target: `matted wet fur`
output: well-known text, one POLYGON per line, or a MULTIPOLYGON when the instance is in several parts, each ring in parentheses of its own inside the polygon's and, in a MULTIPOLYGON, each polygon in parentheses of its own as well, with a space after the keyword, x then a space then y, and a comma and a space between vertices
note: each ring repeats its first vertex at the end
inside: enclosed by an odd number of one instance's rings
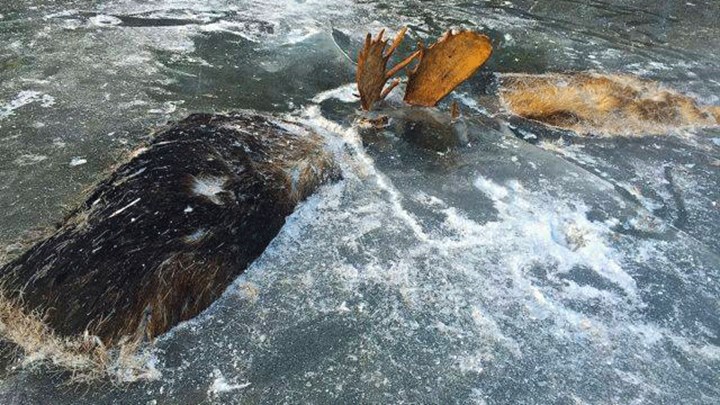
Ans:
POLYGON ((663 134, 676 129, 699 127, 712 127, 720 124, 720 107, 700 106, 694 99, 666 88, 655 82, 628 75, 604 75, 592 73, 534 75, 526 74, 503 74, 500 79, 501 84, 500 95, 503 103, 509 112, 522 117, 542 122, 548 125, 572 130, 581 134, 606 135, 642 135, 663 134))
MULTIPOLYGON (((114 381, 130 382, 143 378, 155 378, 158 374, 153 365, 148 363, 150 354, 138 339, 121 341, 114 348, 108 348, 96 337, 89 334, 66 337, 58 336, 42 319, 42 314, 35 312, 29 313, 24 310, 18 299, 9 299, 0 292, 0 335, 4 341, 11 342, 13 346, 7 349, 19 350, 23 355, 17 358, 22 366, 34 365, 40 362, 70 374, 70 382, 88 382, 109 376, 114 381)), ((3 353, 11 356, 5 360, 15 357, 14 353, 3 353)))
MULTIPOLYGON (((242 114, 222 115, 197 114, 166 128, 156 135, 146 150, 118 169, 92 191, 86 201, 69 215, 57 231, 2 268, 0 276, 7 302, 20 302, 23 313, 40 315, 51 336, 68 337, 89 334, 99 337, 105 346, 157 336, 208 307, 240 273, 263 252, 298 203, 325 181, 337 176, 338 172, 318 135, 299 125, 259 115, 242 114)), ((4 314, 0 319, 13 319, 12 314, 4 314)))

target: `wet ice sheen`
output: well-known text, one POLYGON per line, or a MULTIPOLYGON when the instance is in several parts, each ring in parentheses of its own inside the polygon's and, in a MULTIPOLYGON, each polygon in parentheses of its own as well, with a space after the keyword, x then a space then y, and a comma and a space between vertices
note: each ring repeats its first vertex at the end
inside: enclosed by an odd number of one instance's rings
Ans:
MULTIPOLYGON (((438 36, 445 27, 459 24, 486 31, 496 41, 497 49, 486 71, 606 70, 639 73, 716 103, 720 60, 712 48, 720 7, 711 1, 657 3, 649 0, 580 3, 568 1, 456 2, 359 2, 188 1, 70 1, 63 5, 37 0, 35 9, 0 5, 0 155, 0 240, 10 241, 17 232, 60 219, 63 207, 141 140, 149 127, 194 111, 223 111, 241 107, 288 114, 323 133, 343 169, 343 181, 324 188, 300 207, 265 253, 209 310, 160 339, 152 362, 161 377, 117 389, 104 386, 57 392, 54 373, 22 371, 5 377, 0 388, 2 403, 150 403, 196 402, 226 403, 717 403, 720 399, 719 282, 720 180, 717 130, 643 139, 579 139, 552 133, 505 116, 485 89, 489 75, 483 72, 454 95, 467 117, 467 138, 461 146, 443 141, 449 131, 399 115, 383 133, 362 133, 352 125, 354 65, 344 55, 354 55, 367 29, 410 25, 412 39, 438 36)), ((194 191, 219 200, 220 181, 199 178, 194 191)), ((202 228, 187 239, 201 239, 202 228)))

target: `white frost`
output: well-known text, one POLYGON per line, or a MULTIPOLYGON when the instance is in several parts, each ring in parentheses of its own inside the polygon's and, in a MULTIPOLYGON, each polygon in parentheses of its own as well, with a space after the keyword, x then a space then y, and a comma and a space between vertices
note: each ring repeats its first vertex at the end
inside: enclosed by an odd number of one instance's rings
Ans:
POLYGON ((494 201, 502 200, 508 196, 508 190, 505 188, 485 178, 481 177, 475 181, 474 185, 483 192, 490 198, 494 201))
POLYGON ((118 18, 113 16, 105 15, 98 15, 90 18, 90 24, 97 26, 115 26, 120 24, 123 22, 118 18))
POLYGON ((228 382, 219 369, 215 369, 213 372, 214 379, 208 390, 208 395, 216 395, 220 393, 227 392, 240 389, 244 389, 252 384, 248 382, 239 384, 233 384, 228 382))
POLYGON ((5 104, 0 104, 0 120, 1 120, 13 114, 15 110, 34 102, 40 102, 42 107, 49 107, 54 106, 55 100, 52 96, 35 91, 21 91, 14 99, 5 104))
POLYGON ((19 166, 26 166, 35 164, 43 161, 47 159, 48 157, 44 155, 32 154, 24 154, 14 160, 14 163, 19 166))
POLYGON ((224 177, 207 176, 205 177, 193 177, 192 192, 198 195, 204 196, 211 200, 214 203, 218 205, 222 205, 222 202, 217 195, 225 191, 223 187, 228 178, 224 177))
POLYGON ((585 266, 591 269, 597 274, 621 288, 632 298, 637 297, 637 286, 635 280, 623 269, 618 254, 608 241, 612 238, 610 227, 613 223, 599 223, 588 220, 586 213, 589 209, 579 202, 572 208, 563 202, 549 201, 526 190, 516 181, 507 183, 508 187, 504 187, 484 177, 479 177, 474 185, 494 201, 502 222, 488 225, 483 231, 472 230, 480 234, 509 235, 508 244, 522 244, 517 250, 524 253, 515 258, 514 267, 520 271, 530 264, 527 260, 535 261, 540 258, 557 264, 559 272, 569 271, 576 266, 585 266))
POLYGON ((69 165, 69 166, 73 167, 82 165, 87 163, 87 160, 83 158, 79 157, 73 157, 70 162, 69 165))
POLYGON ((350 83, 333 89, 327 90, 317 94, 311 101, 315 103, 320 103, 329 99, 336 99, 342 102, 348 103, 357 102, 359 99, 354 95, 358 92, 356 83, 350 83))

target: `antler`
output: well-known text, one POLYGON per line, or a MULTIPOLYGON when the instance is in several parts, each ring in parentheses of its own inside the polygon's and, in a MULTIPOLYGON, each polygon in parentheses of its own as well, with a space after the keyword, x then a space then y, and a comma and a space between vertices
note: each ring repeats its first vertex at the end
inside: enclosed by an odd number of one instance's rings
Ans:
POLYGON ((434 106, 443 98, 464 81, 473 75, 488 59, 492 52, 492 46, 488 37, 471 31, 462 31, 456 34, 448 32, 434 44, 426 49, 419 43, 420 61, 414 70, 408 74, 409 78, 404 99, 409 105, 434 106))
POLYGON ((398 72, 409 64, 420 55, 420 51, 415 52, 387 71, 387 63, 404 38, 408 27, 404 27, 397 34, 389 48, 385 51, 388 41, 383 39, 384 29, 374 38, 368 32, 363 49, 359 53, 356 79, 363 109, 369 110, 376 101, 383 99, 400 83, 400 79, 395 79, 385 88, 385 84, 398 72))

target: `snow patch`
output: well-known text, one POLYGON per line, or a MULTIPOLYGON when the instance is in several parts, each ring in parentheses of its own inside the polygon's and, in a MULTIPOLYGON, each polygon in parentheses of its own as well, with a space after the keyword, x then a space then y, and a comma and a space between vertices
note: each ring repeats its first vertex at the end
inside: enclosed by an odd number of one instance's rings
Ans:
POLYGON ((69 166, 73 167, 82 165, 87 163, 87 160, 83 158, 79 157, 73 157, 70 162, 69 165, 69 166))
POLYGON ((194 231, 192 234, 188 235, 184 238, 186 243, 195 243, 201 240, 208 234, 207 230, 201 228, 194 231))
POLYGON ((45 160, 49 157, 48 156, 36 154, 24 154, 14 160, 14 164, 21 166, 27 166, 36 164, 45 160))
POLYGON ((97 15, 90 18, 91 25, 103 27, 112 26, 116 26, 122 23, 122 20, 116 17, 108 15, 97 15))
POLYGON ((0 104, 0 120, 14 114, 14 111, 22 107, 38 101, 41 106, 46 108, 55 105, 55 99, 50 95, 35 91, 20 91, 14 99, 4 104, 0 104))
POLYGON ((359 99, 354 95, 358 93, 357 86, 355 83, 349 83, 342 86, 319 93, 314 97, 313 96, 312 102, 317 103, 321 103, 327 100, 332 99, 336 99, 342 102, 346 103, 350 103, 357 102, 359 99))
MULTIPOLYGON (((619 257, 621 256, 611 245, 610 241, 613 236, 611 228, 617 221, 597 222, 590 221, 587 217, 588 208, 582 203, 578 202, 571 207, 567 202, 549 201, 526 190, 516 181, 508 182, 506 188, 488 179, 479 176, 474 185, 494 201, 494 205, 502 222, 488 224, 477 229, 467 229, 465 233, 485 235, 507 235, 507 244, 521 244, 516 251, 523 252, 521 256, 512 257, 513 265, 521 273, 538 261, 557 264, 557 273, 567 272, 579 266, 591 269, 595 273, 619 287, 631 298, 637 298, 637 288, 635 280, 623 270, 619 257)), ((471 222, 456 219, 447 223, 452 226, 468 226, 471 222)), ((448 210, 448 214, 454 214, 448 210)))
POLYGON ((208 390, 208 395, 218 395, 218 394, 246 388, 252 384, 249 382, 237 384, 229 383, 223 375, 219 369, 214 369, 212 376, 214 379, 208 390))
POLYGON ((509 194, 508 190, 505 188, 483 177, 481 177, 476 180, 474 185, 483 192, 494 201, 498 201, 506 198, 509 194))
POLYGON ((168 101, 163 103, 163 107, 161 108, 148 110, 148 113, 154 114, 167 115, 171 114, 177 111, 178 106, 184 104, 184 100, 179 100, 175 101, 168 101))
POLYGON ((194 194, 206 197, 217 205, 223 205, 223 202, 220 200, 218 195, 224 192, 224 186, 228 179, 225 177, 206 176, 202 177, 193 177, 191 189, 194 194))

